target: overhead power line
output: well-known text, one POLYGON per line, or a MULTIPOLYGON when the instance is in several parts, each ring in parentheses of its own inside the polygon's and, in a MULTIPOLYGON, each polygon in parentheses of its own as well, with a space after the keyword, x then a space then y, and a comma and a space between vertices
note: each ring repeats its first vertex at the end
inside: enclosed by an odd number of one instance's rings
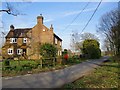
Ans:
POLYGON ((83 29, 82 30, 80 34, 84 31, 92 19, 99 7, 102 2, 102 0, 101 0, 95 10, 90 18, 83 29))
POLYGON ((89 4, 91 2, 88 2, 85 6, 77 15, 71 22, 69 25, 67 25, 63 31, 64 31, 76 20, 79 16, 86 8, 89 4))

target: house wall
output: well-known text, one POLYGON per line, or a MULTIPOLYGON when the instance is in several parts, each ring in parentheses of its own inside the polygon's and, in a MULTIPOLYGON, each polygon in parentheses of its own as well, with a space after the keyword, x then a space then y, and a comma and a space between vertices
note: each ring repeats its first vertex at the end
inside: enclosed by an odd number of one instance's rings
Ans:
MULTIPOLYGON (((59 57, 62 53, 62 46, 61 44, 60 46, 60 41, 62 45, 62 41, 61 42, 58 38, 57 40, 57 44, 54 43, 55 45, 58 49, 58 55, 59 57)), ((55 37, 54 38, 55 40, 55 37)))
POLYGON ((49 29, 42 24, 41 23, 37 23, 37 25, 35 25, 32 29, 32 34, 31 43, 32 41, 31 46, 32 46, 31 49, 28 49, 28 54, 30 59, 37 59, 41 57, 39 54, 40 53, 39 49, 41 44, 45 43, 49 43, 53 44, 53 37, 54 39, 53 34, 53 30, 49 29))
POLYGON ((8 49, 11 48, 14 50, 14 46, 10 44, 8 44, 2 48, 2 53, 3 59, 10 58, 14 56, 12 55, 8 55, 8 49))

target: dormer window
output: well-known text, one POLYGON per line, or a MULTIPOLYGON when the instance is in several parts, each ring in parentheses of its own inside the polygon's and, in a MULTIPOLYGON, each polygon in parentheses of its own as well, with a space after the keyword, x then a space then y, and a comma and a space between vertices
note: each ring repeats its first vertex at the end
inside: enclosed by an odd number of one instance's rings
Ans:
POLYGON ((10 38, 10 43, 17 43, 17 38, 10 38))
POLYGON ((23 38, 23 43, 27 43, 27 38, 23 38))

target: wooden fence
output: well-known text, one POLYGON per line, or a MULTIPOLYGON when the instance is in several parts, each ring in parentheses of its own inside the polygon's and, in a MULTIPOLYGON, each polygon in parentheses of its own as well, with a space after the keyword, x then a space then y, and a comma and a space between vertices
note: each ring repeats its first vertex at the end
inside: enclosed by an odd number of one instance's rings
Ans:
MULTIPOLYGON (((17 65, 21 66, 22 64, 27 63, 31 63, 35 64, 33 63, 38 63, 42 69, 43 65, 46 66, 51 66, 49 65, 55 66, 57 64, 61 64, 62 60, 61 58, 51 57, 53 58, 45 58, 37 60, 31 60, 33 59, 27 60, 19 60, 7 59, 9 62, 10 60, 9 64, 11 65, 7 66, 4 66, 6 65, 2 64, 2 67, 6 67, 17 65), (13 64, 14 64, 15 65, 13 65, 13 64)), ((6 60, 1 61, 3 62, 6 60)))

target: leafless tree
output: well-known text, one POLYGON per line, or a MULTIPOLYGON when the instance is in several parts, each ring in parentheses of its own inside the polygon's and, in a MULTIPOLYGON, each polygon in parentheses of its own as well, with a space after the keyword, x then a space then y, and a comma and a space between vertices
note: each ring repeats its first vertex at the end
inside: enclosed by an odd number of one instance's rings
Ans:
POLYGON ((81 40, 85 41, 83 40, 87 39, 94 39, 98 41, 99 41, 99 38, 95 35, 91 33, 85 33, 81 34, 81 40))
POLYGON ((119 54, 120 52, 120 29, 119 31, 120 27, 120 16, 119 18, 120 12, 119 13, 118 9, 114 10, 113 10, 107 13, 101 17, 100 23, 98 27, 98 32, 99 32, 105 35, 106 39, 109 41, 111 50, 115 52, 115 54, 119 54))
MULTIPOLYGON (((13 2, 15 3, 7 2, 5 2, 5 9, 0 10, 1 13, 5 12, 6 13, 10 15, 16 16, 19 15, 27 15, 25 14, 24 14, 16 8, 19 6, 18 3, 13 2)), ((22 2, 31 3, 31 0, 21 0, 22 2)), ((20 3, 19 2, 19 4, 20 4, 20 3)))
POLYGON ((76 52, 76 50, 80 50, 82 47, 82 42, 86 39, 94 39, 98 41, 99 41, 98 37, 95 35, 91 33, 86 33, 80 34, 77 32, 73 32, 71 36, 71 45, 70 43, 71 48, 75 50, 76 52))
POLYGON ((5 3, 6 7, 5 9, 0 10, 1 14, 2 12, 6 12, 8 14, 15 16, 20 15, 20 14, 16 8, 11 4, 8 2, 5 3))

